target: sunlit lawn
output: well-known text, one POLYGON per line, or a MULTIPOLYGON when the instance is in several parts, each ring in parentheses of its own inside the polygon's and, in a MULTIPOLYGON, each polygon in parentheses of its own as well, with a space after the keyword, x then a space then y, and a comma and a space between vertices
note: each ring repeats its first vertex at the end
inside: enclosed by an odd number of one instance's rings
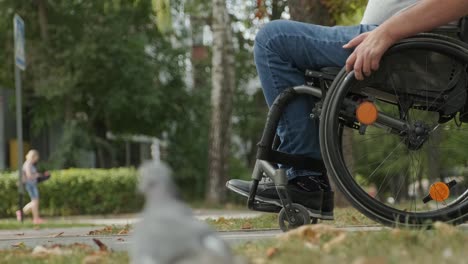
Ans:
MULTIPOLYGON (((277 214, 269 214, 265 213, 259 217, 242 219, 229 219, 221 218, 217 220, 206 220, 212 227, 219 231, 243 230, 250 229, 278 229, 277 214)), ((68 221, 56 220, 52 220, 40 225, 34 225, 30 219, 21 223, 13 219, 0 220, 0 230, 17 230, 28 229, 51 228, 91 227, 95 226, 100 227, 96 225, 83 223, 75 223, 68 221)), ((372 225, 377 224, 361 214, 353 208, 337 208, 335 211, 335 221, 326 221, 325 223, 334 225, 339 227, 343 226, 358 225, 372 225)), ((98 230, 102 230, 101 234, 115 234, 119 232, 123 229, 131 229, 131 226, 127 225, 128 226, 109 226, 98 230)))
MULTIPOLYGON (((214 228, 219 231, 243 230, 254 229, 275 229, 279 228, 277 214, 265 214, 259 217, 243 219, 228 219, 222 218, 215 220, 207 220, 208 224, 210 224, 214 228)), ((330 224, 339 227, 345 226, 368 225, 375 225, 378 224, 363 215, 353 208, 337 208, 335 211, 335 221, 325 221, 324 223, 330 224)))
MULTIPOLYGON (((259 240, 233 245, 233 249, 236 254, 245 258, 248 263, 256 264, 271 263, 303 264, 318 263, 332 264, 339 263, 362 264, 374 264, 409 263, 413 264, 440 263, 468 263, 468 253, 466 249, 468 238, 466 231, 442 223, 434 230, 410 230, 388 229, 376 232, 348 232, 336 229, 331 225, 314 225, 268 240, 259 240)), ((78 244, 70 247, 58 247, 62 255, 46 254, 34 254, 32 249, 22 248, 0 251, 0 263, 117 263, 129 263, 128 253, 122 252, 102 252, 93 247, 78 244)))
MULTIPOLYGON (((304 264, 317 263, 333 264, 338 263, 363 264, 374 264, 409 263, 413 264, 440 263, 468 263, 468 252, 465 247, 468 242, 468 232, 460 228, 438 223, 433 230, 413 230, 385 229, 381 231, 367 232, 349 232, 334 228, 345 226, 376 225, 376 223, 370 220, 352 208, 338 208, 335 212, 335 221, 328 221, 323 224, 313 225, 267 240, 257 240, 245 243, 232 245, 234 252, 246 259, 247 263, 257 264, 270 263, 304 264)), ((9 250, 0 250, 0 263, 117 263, 129 263, 128 252, 111 252, 99 250, 95 247, 79 244, 68 246, 56 245, 59 255, 51 253, 34 254, 32 248, 24 248, 20 245, 9 250)), ((218 231, 267 229, 277 229, 277 214, 265 214, 259 217, 248 219, 230 219, 206 220, 218 231)), ((119 227, 115 226, 109 226, 104 228, 98 228, 95 232, 100 235, 113 234, 126 234, 132 226, 119 227)), ((61 223, 51 223, 58 227, 61 223)), ((64 223, 61 227, 68 227, 64 223)), ((2 225, 6 227, 5 220, 2 225)), ((14 225, 19 223, 9 223, 14 225)))
POLYGON ((40 254, 33 254, 31 249, 22 249, 0 250, 0 263, 9 264, 36 264, 40 263, 55 264, 84 264, 101 263, 118 264, 129 263, 129 255, 125 252, 102 252, 93 250, 93 249, 81 246, 73 246, 75 247, 62 248, 60 249, 63 255, 48 254, 44 253, 40 254))
POLYGON ((91 227, 96 225, 91 224, 81 223, 75 223, 64 221, 48 221, 40 225, 36 225, 31 222, 33 221, 27 220, 22 223, 12 219, 9 219, 5 220, 0 220, 0 230, 16 230, 27 229, 50 228, 60 228, 83 227, 91 227))
POLYGON ((468 252, 466 248, 468 237, 466 232, 450 226, 443 225, 438 229, 430 231, 426 230, 393 230, 387 229, 376 232, 347 232, 317 228, 315 231, 310 230, 294 237, 251 242, 235 247, 235 251, 239 254, 247 257, 252 264, 273 263, 292 263, 296 264, 325 263, 375 264, 406 263, 416 264, 437 263, 468 263, 468 252))

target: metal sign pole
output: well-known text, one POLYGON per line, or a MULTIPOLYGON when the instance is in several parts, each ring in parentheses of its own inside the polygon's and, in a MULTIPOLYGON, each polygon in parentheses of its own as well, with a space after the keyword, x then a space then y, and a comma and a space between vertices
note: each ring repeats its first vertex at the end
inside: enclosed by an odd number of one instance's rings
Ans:
POLYGON ((23 155, 24 157, 23 148, 23 141, 22 108, 22 104, 21 93, 22 89, 21 84, 21 75, 20 70, 24 71, 26 67, 25 52, 24 44, 25 42, 25 35, 24 22, 20 16, 15 15, 13 20, 14 28, 14 36, 15 58, 15 77, 16 99, 16 112, 17 134, 18 160, 18 177, 19 197, 18 201, 19 205, 19 209, 21 218, 21 222, 23 222, 23 209, 24 186, 22 182, 22 175, 23 155))
POLYGON ((18 166, 19 198, 18 203, 19 201, 19 209, 21 216, 21 221, 22 223, 24 218, 23 215, 23 208, 24 186, 22 182, 22 173, 23 155, 24 157, 23 148, 22 113, 22 108, 21 89, 22 91, 21 82, 21 75, 19 67, 15 67, 15 76, 16 98, 16 112, 17 134, 18 158, 18 166))

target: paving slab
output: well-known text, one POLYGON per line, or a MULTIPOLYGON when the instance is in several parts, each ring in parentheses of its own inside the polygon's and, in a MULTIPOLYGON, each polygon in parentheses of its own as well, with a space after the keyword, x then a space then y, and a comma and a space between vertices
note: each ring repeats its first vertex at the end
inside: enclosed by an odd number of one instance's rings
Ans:
MULTIPOLYGON (((107 216, 73 216, 69 217, 51 218, 54 220, 61 221, 67 223, 77 223, 99 225, 121 225, 134 224, 141 220, 139 214, 133 214, 131 215, 107 216)), ((252 218, 257 217, 262 215, 264 213, 245 210, 225 210, 203 209, 193 209, 194 217, 200 220, 213 219, 219 219, 221 216, 227 219, 236 218, 252 218)))

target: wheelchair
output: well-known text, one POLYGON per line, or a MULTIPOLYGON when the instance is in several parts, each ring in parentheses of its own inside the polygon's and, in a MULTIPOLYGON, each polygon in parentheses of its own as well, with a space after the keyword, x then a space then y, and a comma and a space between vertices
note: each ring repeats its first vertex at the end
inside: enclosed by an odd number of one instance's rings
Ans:
POLYGON ((249 209, 268 212, 279 211, 279 227, 284 231, 303 225, 318 222, 317 218, 311 218, 306 208, 292 202, 286 189, 287 181, 285 170, 280 168, 279 163, 300 168, 319 170, 325 169, 339 190, 358 211, 377 222, 390 227, 403 226, 413 228, 429 227, 437 221, 459 224, 468 220, 468 123, 468 102, 467 98, 468 80, 468 27, 467 18, 463 18, 458 25, 451 27, 447 26, 400 41, 388 50, 382 59, 379 70, 363 81, 356 81, 353 72, 347 73, 344 69, 327 67, 317 71, 309 70, 305 72, 306 81, 305 85, 289 88, 279 95, 270 109, 261 140, 258 145, 257 160, 252 175, 253 181, 247 203, 249 209), (310 119, 319 119, 320 144, 323 161, 277 151, 279 140, 275 133, 282 114, 287 105, 300 96, 313 96, 318 100, 310 114, 310 119), (257 187, 263 176, 273 180, 281 202, 281 206, 258 201, 256 197, 257 187))

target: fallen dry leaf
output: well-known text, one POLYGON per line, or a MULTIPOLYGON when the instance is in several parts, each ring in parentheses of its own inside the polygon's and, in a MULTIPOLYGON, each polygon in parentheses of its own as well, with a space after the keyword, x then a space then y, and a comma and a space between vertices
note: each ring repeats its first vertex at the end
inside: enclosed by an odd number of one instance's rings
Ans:
POLYGON ((26 248, 26 246, 24 242, 20 242, 16 243, 12 245, 11 246, 15 248, 19 248, 22 249, 26 248))
POLYGON ((83 259, 82 264, 99 264, 103 262, 103 256, 101 255, 88 255, 83 259))
POLYGON ((70 245, 71 248, 76 248, 84 250, 90 250, 93 248, 90 245, 82 243, 78 243, 76 242, 70 245))
POLYGON ((229 224, 227 225, 231 224, 230 221, 229 221, 224 217, 220 217, 214 222, 217 224, 229 224))
POLYGON ((267 258, 271 258, 275 256, 279 251, 279 249, 275 247, 270 247, 269 249, 268 247, 266 254, 267 258))
POLYGON ((55 238, 56 238, 61 236, 65 233, 63 232, 59 232, 61 233, 54 234, 49 236, 55 238))
POLYGON ((61 248, 66 246, 62 244, 53 244, 49 246, 51 247, 49 248, 56 248, 54 247, 58 248, 61 248))
POLYGON ((400 237, 401 235, 401 229, 397 228, 392 229, 390 232, 391 232, 391 236, 392 235, 395 237, 400 237))
POLYGON ((308 242, 306 241, 304 244, 305 247, 311 250, 316 250, 320 249, 319 245, 314 243, 308 242))
POLYGON ((290 231, 279 236, 281 240, 300 239, 310 243, 318 243, 323 235, 328 235, 337 236, 344 232, 329 225, 319 224, 315 225, 305 225, 298 228, 290 231))
POLYGON ((347 234, 343 232, 343 233, 338 234, 338 235, 323 245, 323 248, 325 252, 330 252, 332 248, 344 242, 346 238, 347 234))
POLYGON ((254 258, 250 261, 253 261, 250 263, 255 264, 264 264, 268 263, 268 260, 267 260, 263 258, 257 257, 255 258, 254 258))
POLYGON ((438 230, 439 231, 445 235, 451 235, 459 231, 458 230, 458 229, 452 225, 446 223, 440 222, 435 222, 433 225, 434 229, 438 230))
POLYGON ((253 225, 249 222, 244 223, 241 227, 241 229, 245 230, 252 229, 253 227, 253 225))
POLYGON ((124 235, 128 234, 129 230, 127 229, 123 229, 117 233, 119 234, 117 235, 124 235))
POLYGON ((112 233, 112 232, 114 228, 111 226, 105 226, 104 228, 100 229, 93 230, 88 232, 88 235, 96 235, 108 233, 112 233))
POLYGON ((56 246, 51 248, 47 248, 43 246, 37 246, 33 249, 32 254, 33 255, 67 255, 72 253, 72 251, 70 250, 65 250, 60 247, 61 246, 56 246))
POLYGON ((108 252, 109 251, 107 246, 102 242, 99 239, 93 238, 93 240, 98 246, 100 250, 100 251, 104 252, 108 252))
POLYGON ((382 257, 359 257, 359 258, 355 260, 352 264, 386 264, 387 262, 386 258, 382 257))

